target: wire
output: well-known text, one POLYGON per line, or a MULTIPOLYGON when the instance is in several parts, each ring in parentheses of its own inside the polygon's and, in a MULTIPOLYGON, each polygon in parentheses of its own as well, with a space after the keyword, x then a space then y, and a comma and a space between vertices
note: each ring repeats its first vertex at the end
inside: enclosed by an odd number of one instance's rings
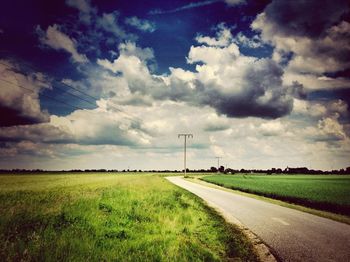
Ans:
MULTIPOLYGON (((75 109, 81 110, 85 110, 83 108, 76 106, 70 104, 63 101, 57 99, 53 97, 41 93, 41 95, 50 99, 51 99, 56 102, 64 104, 71 107, 75 109)), ((31 89, 14 83, 10 81, 8 81, 2 78, 0 78, 1 81, 6 82, 13 85, 24 89, 32 92, 35 93, 35 91, 31 89)))
MULTIPOLYGON (((77 88, 60 81, 53 79, 54 82, 61 84, 69 88, 73 89, 86 96, 90 98, 95 100, 99 100, 100 99, 96 97, 86 93, 77 88)), ((118 108, 114 105, 110 105, 112 108, 128 116, 129 119, 136 123, 142 122, 142 119, 141 119, 122 110, 118 108), (134 120, 137 119, 138 121, 134 120)), ((92 106, 96 106, 96 104, 72 93, 68 92, 65 90, 56 86, 59 89, 66 92, 71 95, 88 103, 94 105, 92 106)), ((32 66, 27 65, 25 66, 35 71, 39 71, 41 70, 37 70, 32 66)), ((36 81, 46 84, 48 83, 44 81, 39 79, 36 79, 36 81)), ((1 64, 8 67, 10 65, 0 62, 0 64, 1 64)), ((22 73, 24 75, 26 74, 22 71, 18 70, 18 72, 22 73)))

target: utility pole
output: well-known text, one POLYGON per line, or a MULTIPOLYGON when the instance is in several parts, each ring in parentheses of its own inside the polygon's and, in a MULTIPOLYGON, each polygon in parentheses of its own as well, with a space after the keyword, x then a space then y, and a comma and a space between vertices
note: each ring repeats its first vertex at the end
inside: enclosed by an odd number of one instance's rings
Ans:
POLYGON ((214 157, 217 158, 217 164, 218 162, 217 166, 218 165, 217 171, 219 174, 220 163, 220 159, 223 157, 214 157))
POLYGON ((187 142, 187 138, 193 138, 193 134, 185 133, 183 134, 178 134, 178 138, 182 137, 183 135, 184 139, 184 176, 186 176, 186 152, 187 142))

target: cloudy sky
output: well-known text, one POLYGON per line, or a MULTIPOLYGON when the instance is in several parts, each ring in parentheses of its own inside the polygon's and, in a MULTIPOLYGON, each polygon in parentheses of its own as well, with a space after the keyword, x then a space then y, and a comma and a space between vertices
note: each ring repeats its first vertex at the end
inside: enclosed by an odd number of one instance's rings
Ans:
POLYGON ((262 1, 238 0, 169 1, 45 0, 22 1, 12 0, 1 3, 0 16, 0 168, 34 168, 51 169, 95 168, 118 169, 182 169, 183 140, 177 137, 177 133, 192 133, 194 137, 188 143, 188 167, 198 169, 217 165, 215 157, 222 157, 221 164, 234 168, 307 167, 317 169, 336 169, 350 166, 350 6, 347 0, 262 1))

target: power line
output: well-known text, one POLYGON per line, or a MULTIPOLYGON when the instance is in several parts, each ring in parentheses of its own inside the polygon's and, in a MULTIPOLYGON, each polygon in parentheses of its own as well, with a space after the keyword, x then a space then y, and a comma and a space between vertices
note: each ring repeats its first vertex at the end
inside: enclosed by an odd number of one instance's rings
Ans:
MULTIPOLYGON (((59 87, 56 85, 55 87, 75 97, 88 103, 92 104, 93 103, 92 102, 88 100, 70 92, 67 92, 70 90, 64 90, 64 89, 59 87)), ((96 99, 91 96, 72 86, 69 86, 63 82, 61 82, 57 80, 53 79, 53 81, 59 84, 60 84, 64 85, 81 93, 87 96, 93 98, 91 99, 96 99)), ((47 82, 39 79, 34 79, 38 82, 45 84, 47 84, 47 82)), ((26 75, 26 73, 20 70, 16 69, 15 73, 16 72, 21 73, 21 74, 26 75)), ((1 64, 8 67, 10 65, 8 65, 4 63, 0 62, 0 64, 1 64)), ((94 104, 92 105, 96 106, 96 104, 94 104)), ((27 67, 29 67, 28 65, 27 67)), ((32 67, 31 69, 33 69, 32 67)))
MULTIPOLYGON (((53 97, 41 93, 41 95, 47 98, 59 103, 64 104, 71 107, 75 109, 84 110, 83 108, 76 106, 70 104, 63 101, 57 99, 53 97)), ((34 93, 35 93, 35 91, 31 89, 18 84, 16 84, 10 81, 6 80, 2 78, 0 78, 1 81, 6 82, 13 85, 34 93)))
MULTIPOLYGON (((61 84, 82 94, 90 98, 95 100, 99 100, 100 99, 96 97, 86 93, 77 88, 60 81, 56 80, 57 79, 52 78, 55 83, 61 84)), ((141 119, 126 112, 118 108, 114 105, 115 106, 108 105, 112 108, 119 112, 124 114, 128 116, 129 119, 135 123, 139 124, 138 120, 139 121, 142 122, 142 119, 141 119), (137 119, 138 121, 134 120, 137 119)), ((68 92, 65 90, 61 88, 57 87, 57 84, 55 87, 61 90, 66 92, 71 95, 94 106, 96 106, 96 103, 94 103, 83 98, 75 94, 68 92)), ((25 66, 35 71, 39 71, 41 70, 37 70, 32 66, 27 65, 25 66)), ((48 83, 44 81, 39 79, 36 79, 36 81, 46 84, 48 83)), ((24 75, 26 74, 26 73, 20 70, 16 70, 24 75)), ((1 64, 8 67, 10 65, 0 62, 0 64, 1 64)), ((111 103, 110 100, 109 103, 111 103)))

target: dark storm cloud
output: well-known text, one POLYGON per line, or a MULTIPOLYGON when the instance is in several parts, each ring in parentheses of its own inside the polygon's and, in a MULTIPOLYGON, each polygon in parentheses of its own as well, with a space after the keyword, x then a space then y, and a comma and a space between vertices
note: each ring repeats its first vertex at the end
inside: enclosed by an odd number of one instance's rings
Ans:
POLYGON ((350 25, 349 21, 350 15, 350 3, 345 0, 306 1, 273 1, 265 8, 264 12, 258 15, 251 25, 252 29, 256 30, 261 32, 262 39, 275 47, 274 58, 280 57, 280 60, 285 60, 287 54, 291 54, 288 60, 288 68, 294 72, 323 74, 327 72, 335 72, 343 70, 350 67, 350 25))
POLYGON ((26 76, 19 72, 18 72, 17 68, 7 61, 3 60, 0 60, 0 116, 1 114, 0 123, 0 127, 7 126, 34 124, 48 122, 49 118, 48 112, 41 109, 39 99, 39 93, 42 88, 49 87, 45 83, 43 74, 33 73, 26 76))
POLYGON ((286 36, 291 35, 314 37, 318 37, 324 34, 326 30, 339 21, 343 14, 349 11, 349 2, 346 0, 327 0, 315 1, 305 0, 283 1, 277 0, 268 5, 264 11, 268 19, 279 25, 278 27, 279 33, 284 33, 286 36))
POLYGON ((212 106, 218 113, 223 114, 229 117, 235 117, 242 118, 251 116, 268 119, 275 119, 289 114, 293 107, 293 103, 292 96, 282 84, 281 78, 283 74, 282 69, 272 60, 264 59, 251 65, 243 75, 244 86, 241 92, 223 92, 218 87, 204 84, 199 80, 195 81, 195 89, 185 89, 180 87, 181 83, 174 83, 168 95, 168 98, 175 101, 186 101, 190 104, 201 106, 212 106))
MULTIPOLYGON (((38 117, 36 116, 30 116, 25 114, 22 110, 10 107, 5 106, 0 104, 0 116, 1 114, 0 123, 0 127, 14 126, 17 125, 27 125, 36 124, 44 122, 48 119, 38 117)), ((1 84, 0 87, 1 89, 1 84)))
POLYGON ((29 125, 19 126, 5 127, 0 129, 0 141, 8 141, 15 142, 26 141, 48 143, 73 143, 73 136, 68 132, 66 132, 54 126, 47 124, 38 124, 36 125, 29 125))
POLYGON ((85 131, 78 125, 74 127, 74 131, 68 129, 64 126, 56 126, 49 124, 42 123, 44 124, 18 126, 4 127, 0 128, 0 141, 5 142, 9 141, 13 142, 30 141, 35 143, 56 144, 69 144, 92 145, 110 145, 133 146, 137 145, 139 143, 135 139, 130 136, 129 131, 120 127, 118 123, 107 123, 102 121, 99 123, 93 123, 97 126, 92 130, 85 131))
MULTIPOLYGON (((206 95, 197 100, 200 104, 204 105, 208 104, 215 108, 219 113, 227 115, 229 117, 238 117, 240 118, 253 116, 268 119, 275 119, 286 115, 290 113, 293 107, 293 102, 292 97, 286 92, 286 88, 282 86, 282 82, 281 78, 283 74, 283 69, 273 61, 268 59, 263 59, 251 65, 246 71, 243 78, 245 83, 242 92, 233 94, 220 92, 216 89, 209 89, 206 95)), ((207 87, 203 87, 204 91, 207 87)), ((193 98, 197 98, 195 94, 193 98)))

